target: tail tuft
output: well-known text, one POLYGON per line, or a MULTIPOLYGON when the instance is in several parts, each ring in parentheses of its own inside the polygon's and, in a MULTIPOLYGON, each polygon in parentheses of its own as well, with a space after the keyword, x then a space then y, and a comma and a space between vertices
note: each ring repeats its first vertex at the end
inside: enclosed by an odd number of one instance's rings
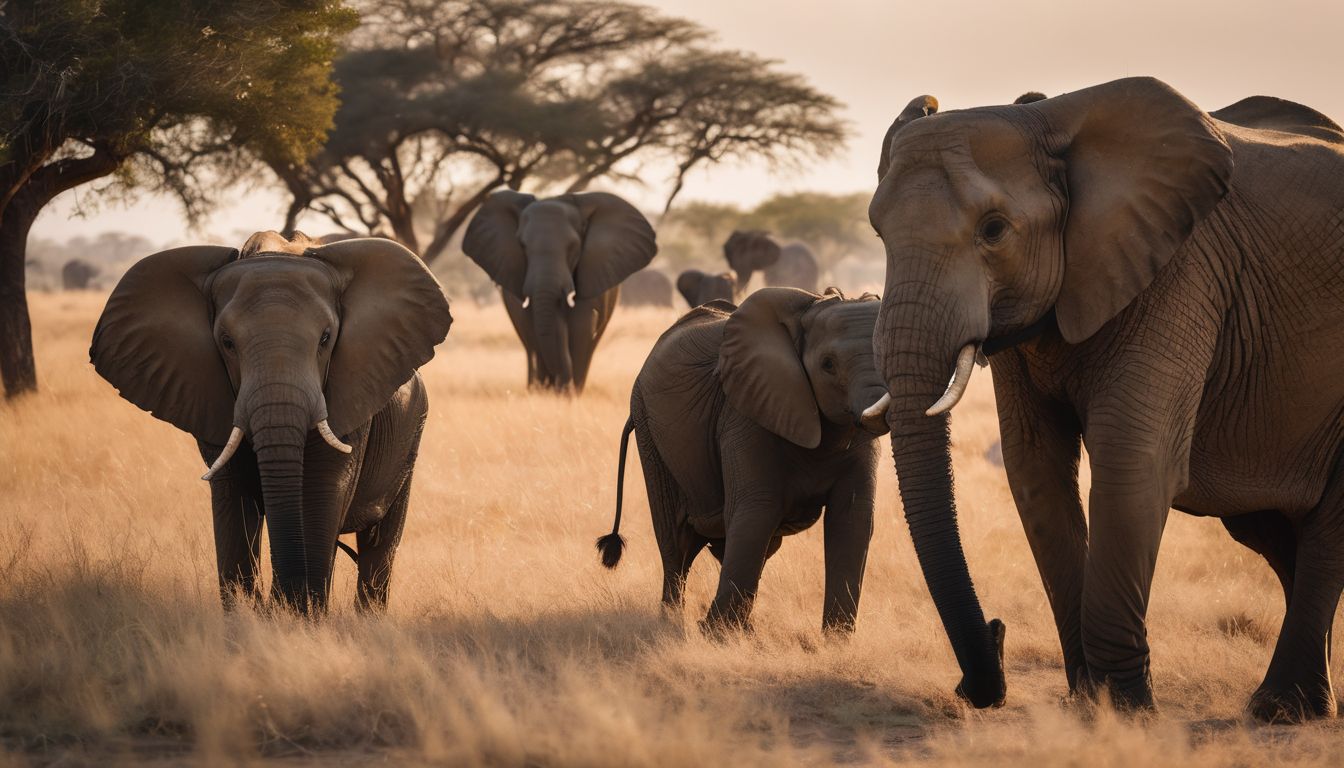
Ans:
POLYGON ((600 552, 603 566, 609 569, 615 568, 620 561, 625 545, 625 538, 617 533, 612 532, 597 539, 596 546, 600 552))

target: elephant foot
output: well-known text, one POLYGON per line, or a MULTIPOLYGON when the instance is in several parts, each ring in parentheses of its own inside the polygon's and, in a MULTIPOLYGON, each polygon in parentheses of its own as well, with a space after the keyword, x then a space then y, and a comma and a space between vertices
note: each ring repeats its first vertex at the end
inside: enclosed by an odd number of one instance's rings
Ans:
POLYGON ((705 619, 699 622, 700 629, 710 640, 721 641, 734 634, 750 633, 752 629, 748 612, 741 610, 721 609, 712 604, 705 619))
POLYGON ((1137 677, 1124 678, 1113 675, 1104 676, 1100 679, 1090 676, 1081 678, 1075 690, 1077 694, 1096 702, 1106 698, 1116 711, 1127 714, 1140 715, 1154 714, 1157 710, 1149 674, 1145 671, 1137 677))
POLYGON ((1315 719, 1330 718, 1336 716, 1336 702, 1328 681, 1323 684, 1318 683, 1283 686, 1271 686, 1267 681, 1252 696, 1248 705, 1248 711, 1256 719, 1266 723, 1300 723, 1315 719))

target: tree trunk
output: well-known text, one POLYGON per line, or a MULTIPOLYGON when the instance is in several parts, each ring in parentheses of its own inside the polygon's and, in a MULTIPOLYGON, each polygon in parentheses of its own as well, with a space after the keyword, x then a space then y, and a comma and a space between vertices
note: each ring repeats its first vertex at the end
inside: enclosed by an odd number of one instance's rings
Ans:
POLYGON ((0 220, 0 377, 3 381, 5 396, 10 399, 37 389, 37 381, 30 320, 26 296, 26 248, 29 232, 40 208, 32 206, 27 194, 21 192, 4 210, 3 220, 0 220))

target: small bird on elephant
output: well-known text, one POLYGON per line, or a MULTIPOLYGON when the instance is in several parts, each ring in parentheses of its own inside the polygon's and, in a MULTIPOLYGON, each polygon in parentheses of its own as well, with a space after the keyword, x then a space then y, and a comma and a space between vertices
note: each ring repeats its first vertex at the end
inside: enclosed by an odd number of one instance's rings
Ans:
POLYGON ((427 392, 417 372, 448 333, 452 320, 442 288, 418 257, 397 243, 374 237, 328 243, 267 232, 253 235, 241 250, 222 246, 190 246, 159 252, 136 263, 113 290, 95 329, 89 356, 96 370, 130 402, 194 436, 206 465, 212 500, 216 558, 222 599, 228 607, 237 593, 257 598, 260 535, 263 519, 270 543, 274 596, 302 612, 325 610, 339 534, 356 534, 358 573, 357 608, 378 610, 386 606, 393 562, 407 513, 411 477, 428 408, 427 392))
POLYGON ((633 386, 629 418, 622 433, 615 521, 612 532, 596 542, 606 567, 618 564, 625 543, 619 532, 625 462, 630 433, 635 432, 664 573, 662 599, 669 608, 682 605, 685 579, 697 554, 707 546, 722 565, 719 586, 703 626, 714 631, 747 626, 765 561, 778 550, 783 537, 809 528, 825 513, 825 597, 821 621, 825 631, 849 631, 855 624, 872 524, 878 437, 887 431, 884 411, 889 399, 875 363, 871 340, 880 302, 871 295, 849 300, 833 289, 823 296, 793 288, 764 288, 736 306, 718 300, 689 311, 656 342, 633 386))

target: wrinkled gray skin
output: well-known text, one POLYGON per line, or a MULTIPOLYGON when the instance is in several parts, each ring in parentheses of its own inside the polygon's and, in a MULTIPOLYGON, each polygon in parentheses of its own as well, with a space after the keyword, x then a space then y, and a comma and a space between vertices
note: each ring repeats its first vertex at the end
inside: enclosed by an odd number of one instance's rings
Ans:
POLYGON ((1338 354, 1344 335, 1344 132, 1309 107, 1257 96, 1209 115, 1158 80, 1135 77, 1028 104, 923 116, 912 101, 884 145, 870 216, 887 249, 888 278, 874 344, 893 399, 889 414, 901 492, 921 565, 964 673, 963 690, 977 706, 1002 700, 1001 640, 986 625, 958 541, 945 415, 923 415, 944 390, 955 361, 969 346, 1008 347, 990 358, 1008 479, 1055 617, 1071 690, 1106 686, 1120 706, 1153 706, 1145 612, 1168 508, 1220 518, 1236 540, 1264 556, 1281 580, 1288 607, 1268 671, 1249 706, 1255 716, 1272 720, 1334 715, 1336 705, 1329 674, 1330 630, 1344 583, 1344 368, 1338 354), (1077 475, 1082 445, 1087 448, 1093 476, 1087 517, 1080 502, 1077 475))
POLYGON ((509 316, 527 352, 528 385, 563 392, 581 392, 597 345, 617 305, 620 282, 647 265, 657 252, 653 229, 639 211, 621 198, 605 193, 580 193, 539 200, 531 195, 505 190, 492 194, 475 215, 464 236, 462 250, 498 284, 509 316))
POLYGON ((380 608, 386 604, 394 556, 401 537, 415 457, 428 406, 425 389, 414 369, 430 359, 451 324, 447 302, 435 280, 415 255, 389 240, 356 239, 319 247, 299 235, 291 243, 273 232, 252 237, 243 250, 213 246, 178 248, 146 257, 128 271, 112 294, 94 333, 90 357, 98 372, 133 403, 195 436, 205 463, 214 464, 235 426, 245 434, 237 453, 210 478, 219 584, 226 607, 237 592, 256 597, 260 529, 265 519, 273 570, 272 595, 304 612, 326 608, 338 533, 355 533, 358 552, 358 608, 380 608), (313 427, 324 419, 351 450, 346 454, 326 442, 313 427))
POLYGON ((813 292, 818 290, 820 271, 816 257, 808 247, 801 243, 781 244, 767 233, 759 230, 742 231, 736 229, 725 242, 723 247, 725 259, 737 277, 737 285, 740 290, 746 290, 755 271, 764 271, 765 285, 794 287, 813 292))
MULTIPOLYGON (((811 527, 825 511, 825 593, 823 628, 848 631, 854 626, 871 529, 877 447, 875 437, 887 431, 883 416, 861 420, 860 414, 886 393, 874 362, 871 334, 878 308, 876 299, 845 300, 837 294, 824 297, 790 288, 766 288, 751 295, 737 310, 718 301, 692 310, 658 340, 635 382, 624 440, 635 431, 664 572, 662 599, 669 606, 681 605, 685 579, 697 554, 707 545, 722 564, 718 590, 705 621, 711 629, 746 626, 766 559, 779 548, 782 537, 811 527)), ((615 530, 598 542, 606 565, 615 566, 621 551, 619 499, 615 530)))
POLYGON ((712 275, 696 269, 682 271, 677 280, 677 290, 691 308, 717 300, 733 303, 736 298, 736 277, 731 271, 712 275))
POLYGON ((631 275, 621 283, 619 305, 624 306, 641 306, 672 307, 673 295, 673 284, 666 274, 659 270, 651 268, 645 268, 631 275))

